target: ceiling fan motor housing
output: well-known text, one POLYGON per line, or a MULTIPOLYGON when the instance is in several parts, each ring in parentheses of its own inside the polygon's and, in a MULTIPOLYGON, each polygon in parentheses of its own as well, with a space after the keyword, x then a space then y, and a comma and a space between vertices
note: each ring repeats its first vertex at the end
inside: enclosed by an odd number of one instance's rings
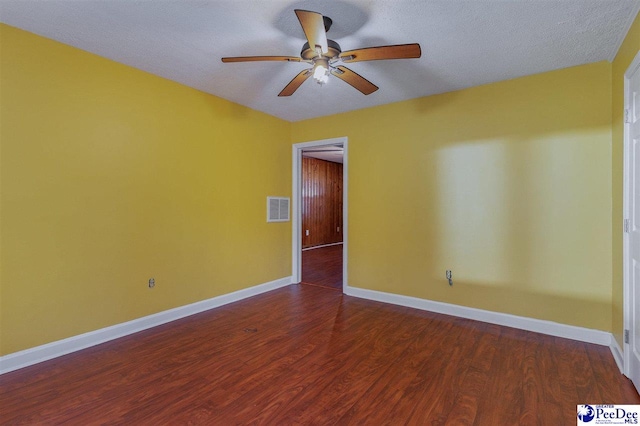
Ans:
MULTIPOLYGON (((322 55, 324 57, 328 59, 332 59, 337 58, 341 51, 340 45, 336 42, 328 39, 327 42, 328 48, 328 52, 322 55)), ((301 56, 303 60, 312 60, 319 55, 315 49, 311 49, 309 43, 307 42, 302 46, 301 56)))

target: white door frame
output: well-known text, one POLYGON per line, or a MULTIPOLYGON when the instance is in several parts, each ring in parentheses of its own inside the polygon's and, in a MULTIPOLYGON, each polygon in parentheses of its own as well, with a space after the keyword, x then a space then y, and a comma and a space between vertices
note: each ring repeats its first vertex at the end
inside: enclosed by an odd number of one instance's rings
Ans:
POLYGON ((344 150, 343 159, 343 222, 342 226, 343 236, 343 290, 348 287, 347 280, 348 225, 348 137, 336 138, 293 144, 292 190, 292 283, 299 283, 301 280, 301 244, 302 232, 301 228, 302 206, 301 198, 302 180, 302 151, 307 148, 331 145, 342 145, 344 150))
MULTIPOLYGON (((625 330, 632 330, 631 305, 632 307, 631 292, 630 273, 629 268, 631 268, 630 235, 623 230, 623 236, 623 318, 625 330)), ((631 184, 630 167, 630 149, 631 145, 630 136, 630 124, 624 123, 623 174, 623 225, 625 219, 631 219, 631 210, 629 193, 631 184)), ((640 50, 624 74, 624 109, 629 110, 632 102, 629 98, 630 89, 629 84, 630 78, 635 71, 640 68, 640 50)), ((630 373, 631 353, 630 349, 626 343, 623 343, 624 374, 629 377, 630 373)))

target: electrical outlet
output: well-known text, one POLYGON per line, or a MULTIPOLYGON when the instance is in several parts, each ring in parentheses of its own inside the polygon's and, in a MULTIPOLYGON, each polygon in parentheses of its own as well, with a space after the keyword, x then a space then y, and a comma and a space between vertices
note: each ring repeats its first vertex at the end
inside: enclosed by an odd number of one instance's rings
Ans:
POLYGON ((305 236, 309 236, 309 230, 306 230, 305 234, 307 235, 305 236))
POLYGON ((452 271, 450 270, 446 270, 446 275, 445 273, 446 279, 447 279, 450 286, 453 286, 452 275, 452 271))
POLYGON ((150 278, 148 281, 148 286, 149 288, 153 288, 155 285, 155 280, 154 278, 150 278))

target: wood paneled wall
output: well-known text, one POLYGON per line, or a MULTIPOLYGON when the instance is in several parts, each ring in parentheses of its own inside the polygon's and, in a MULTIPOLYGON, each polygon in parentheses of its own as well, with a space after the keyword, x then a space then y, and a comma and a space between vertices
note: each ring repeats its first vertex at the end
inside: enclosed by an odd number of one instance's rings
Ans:
POLYGON ((342 231, 343 227, 342 219, 343 205, 343 164, 311 158, 302 157, 302 247, 306 248, 326 244, 334 243, 343 241, 342 231))

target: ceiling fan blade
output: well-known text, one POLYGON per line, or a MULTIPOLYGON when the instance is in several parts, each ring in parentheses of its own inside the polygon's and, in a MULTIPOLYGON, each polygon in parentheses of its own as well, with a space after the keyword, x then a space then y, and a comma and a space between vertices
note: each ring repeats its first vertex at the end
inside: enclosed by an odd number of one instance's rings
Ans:
POLYGON ((320 13, 309 11, 296 9, 295 12, 299 20, 310 47, 315 51, 319 45, 322 53, 328 53, 328 44, 323 17, 320 13))
POLYGON ((365 95, 368 95, 378 90, 378 87, 363 77, 346 67, 343 66, 339 66, 331 69, 331 74, 339 78, 352 86, 361 92, 365 95))
POLYGON ((291 80, 288 84, 278 95, 280 97, 290 96, 299 88, 301 84, 309 78, 312 74, 312 69, 307 69, 302 71, 291 80))
POLYGON ((222 62, 226 63, 241 62, 264 61, 278 61, 299 62, 302 60, 300 57, 280 56, 246 56, 244 57, 223 57, 222 62))
POLYGON ((351 50, 343 52, 339 55, 343 62, 347 63, 363 61, 394 59, 400 59, 419 58, 421 55, 421 50, 420 45, 416 43, 410 44, 382 46, 351 50))

